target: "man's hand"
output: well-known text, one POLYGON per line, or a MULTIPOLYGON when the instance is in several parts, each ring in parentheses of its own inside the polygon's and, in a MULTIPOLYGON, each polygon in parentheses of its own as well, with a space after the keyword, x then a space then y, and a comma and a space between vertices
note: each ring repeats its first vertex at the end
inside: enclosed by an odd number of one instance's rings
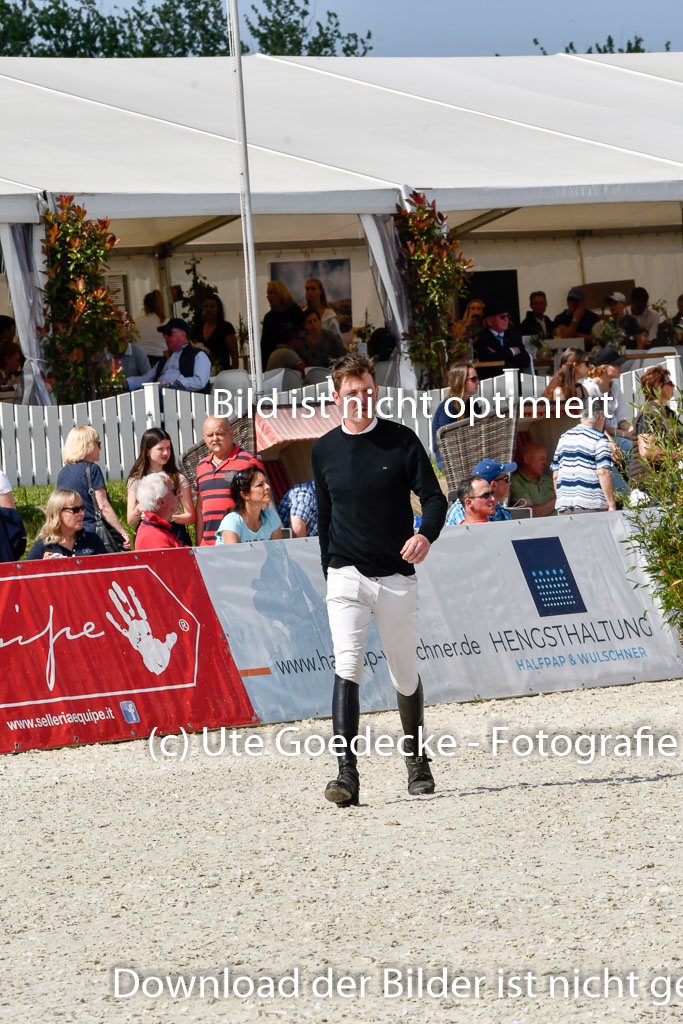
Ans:
POLYGON ((405 543, 400 553, 402 558, 409 563, 414 564, 419 564, 423 562, 430 550, 431 544, 425 536, 420 534, 417 534, 410 537, 405 543))

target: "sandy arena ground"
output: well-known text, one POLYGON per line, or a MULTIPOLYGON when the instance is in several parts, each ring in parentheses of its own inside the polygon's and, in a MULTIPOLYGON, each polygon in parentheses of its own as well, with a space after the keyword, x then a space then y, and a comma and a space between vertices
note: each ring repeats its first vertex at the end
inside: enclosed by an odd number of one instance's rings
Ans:
MULTIPOLYGON (((582 766, 575 757, 493 757, 486 741, 494 724, 520 731, 631 733, 641 724, 682 737, 681 680, 428 709, 427 727, 483 744, 434 761, 438 790, 433 798, 408 798, 403 764, 398 757, 362 759, 362 807, 346 812, 323 801, 322 790, 333 773, 330 758, 283 757, 270 748, 278 727, 251 730, 267 743, 264 757, 208 757, 195 736, 186 761, 152 761, 146 741, 2 756, 3 837, 0 1020, 16 1022, 151 1022, 352 1021, 459 1022, 489 1024, 598 1024, 683 1019, 683 994, 657 1009, 649 990, 651 973, 683 976, 683 856, 681 852, 681 749, 676 758, 601 758, 582 766), (219 973, 227 965, 234 975, 279 978, 299 967, 299 998, 114 997, 113 967, 129 966, 145 977, 219 973), (481 975, 480 998, 388 998, 381 993, 383 968, 439 970, 445 966, 453 975, 481 975), (622 976, 637 973, 637 998, 548 998, 549 974, 596 973, 604 966, 622 976), (313 996, 312 981, 331 967, 339 974, 368 977, 363 998, 313 996), (496 968, 517 974, 531 971, 533 996, 496 999, 496 968)), ((362 717, 376 735, 398 731, 398 716, 390 713, 362 717)), ((328 722, 302 724, 302 735, 331 732, 328 722)))

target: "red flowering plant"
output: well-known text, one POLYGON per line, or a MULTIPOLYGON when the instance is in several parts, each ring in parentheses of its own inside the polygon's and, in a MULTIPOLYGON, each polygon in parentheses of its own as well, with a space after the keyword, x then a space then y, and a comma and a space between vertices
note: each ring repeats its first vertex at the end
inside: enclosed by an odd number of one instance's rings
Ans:
POLYGON ((57 211, 46 215, 46 236, 42 247, 46 258, 47 283, 44 292, 44 351, 53 394, 59 403, 73 403, 111 396, 125 390, 125 380, 118 359, 135 336, 135 327, 126 313, 117 309, 105 284, 106 257, 119 241, 109 230, 110 223, 107 219, 87 220, 85 209, 75 204, 73 196, 64 195, 58 198, 57 211))
MULTIPOLYGON (((398 206, 394 220, 400 242, 398 265, 411 307, 411 325, 408 334, 410 355, 413 362, 424 368, 425 384, 430 388, 447 385, 448 363, 446 349, 449 322, 452 316, 454 296, 465 294, 467 279, 473 268, 472 260, 464 258, 453 232, 448 230, 446 216, 436 210, 435 202, 429 203, 423 194, 414 191, 408 198, 408 209, 398 206)), ((466 343, 448 341, 451 354, 465 359, 467 351, 466 343)))

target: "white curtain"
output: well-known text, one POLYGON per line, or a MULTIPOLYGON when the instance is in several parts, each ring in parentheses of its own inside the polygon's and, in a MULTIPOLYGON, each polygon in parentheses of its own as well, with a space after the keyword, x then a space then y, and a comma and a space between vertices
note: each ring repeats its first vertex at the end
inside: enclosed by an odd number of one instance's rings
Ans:
POLYGON ((37 405, 49 405, 54 404, 46 382, 41 336, 37 330, 43 324, 42 297, 39 272, 40 263, 40 241, 43 225, 22 224, 18 225, 0 224, 0 243, 20 345, 24 358, 22 404, 37 405))
POLYGON ((418 387, 414 367, 407 353, 408 343, 404 337, 408 330, 410 322, 409 306, 401 278, 396 264, 397 254, 397 241, 393 218, 389 216, 362 214, 360 218, 368 243, 371 269, 384 315, 387 328, 397 337, 398 343, 391 360, 392 364, 386 385, 413 389, 418 387))

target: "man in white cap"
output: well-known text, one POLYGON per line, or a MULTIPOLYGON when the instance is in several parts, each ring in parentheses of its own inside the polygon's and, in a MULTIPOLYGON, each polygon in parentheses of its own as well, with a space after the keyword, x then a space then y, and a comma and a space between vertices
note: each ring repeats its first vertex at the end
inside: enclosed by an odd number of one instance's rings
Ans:
MULTIPOLYGON (((609 316, 603 321, 596 323, 593 329, 593 337, 600 340, 607 323, 617 326, 621 332, 623 342, 627 349, 640 349, 649 347, 649 343, 635 317, 626 313, 627 304, 625 294, 615 290, 605 300, 605 305, 609 307, 609 316)), ((610 343, 614 343, 615 339, 611 338, 610 343)))

